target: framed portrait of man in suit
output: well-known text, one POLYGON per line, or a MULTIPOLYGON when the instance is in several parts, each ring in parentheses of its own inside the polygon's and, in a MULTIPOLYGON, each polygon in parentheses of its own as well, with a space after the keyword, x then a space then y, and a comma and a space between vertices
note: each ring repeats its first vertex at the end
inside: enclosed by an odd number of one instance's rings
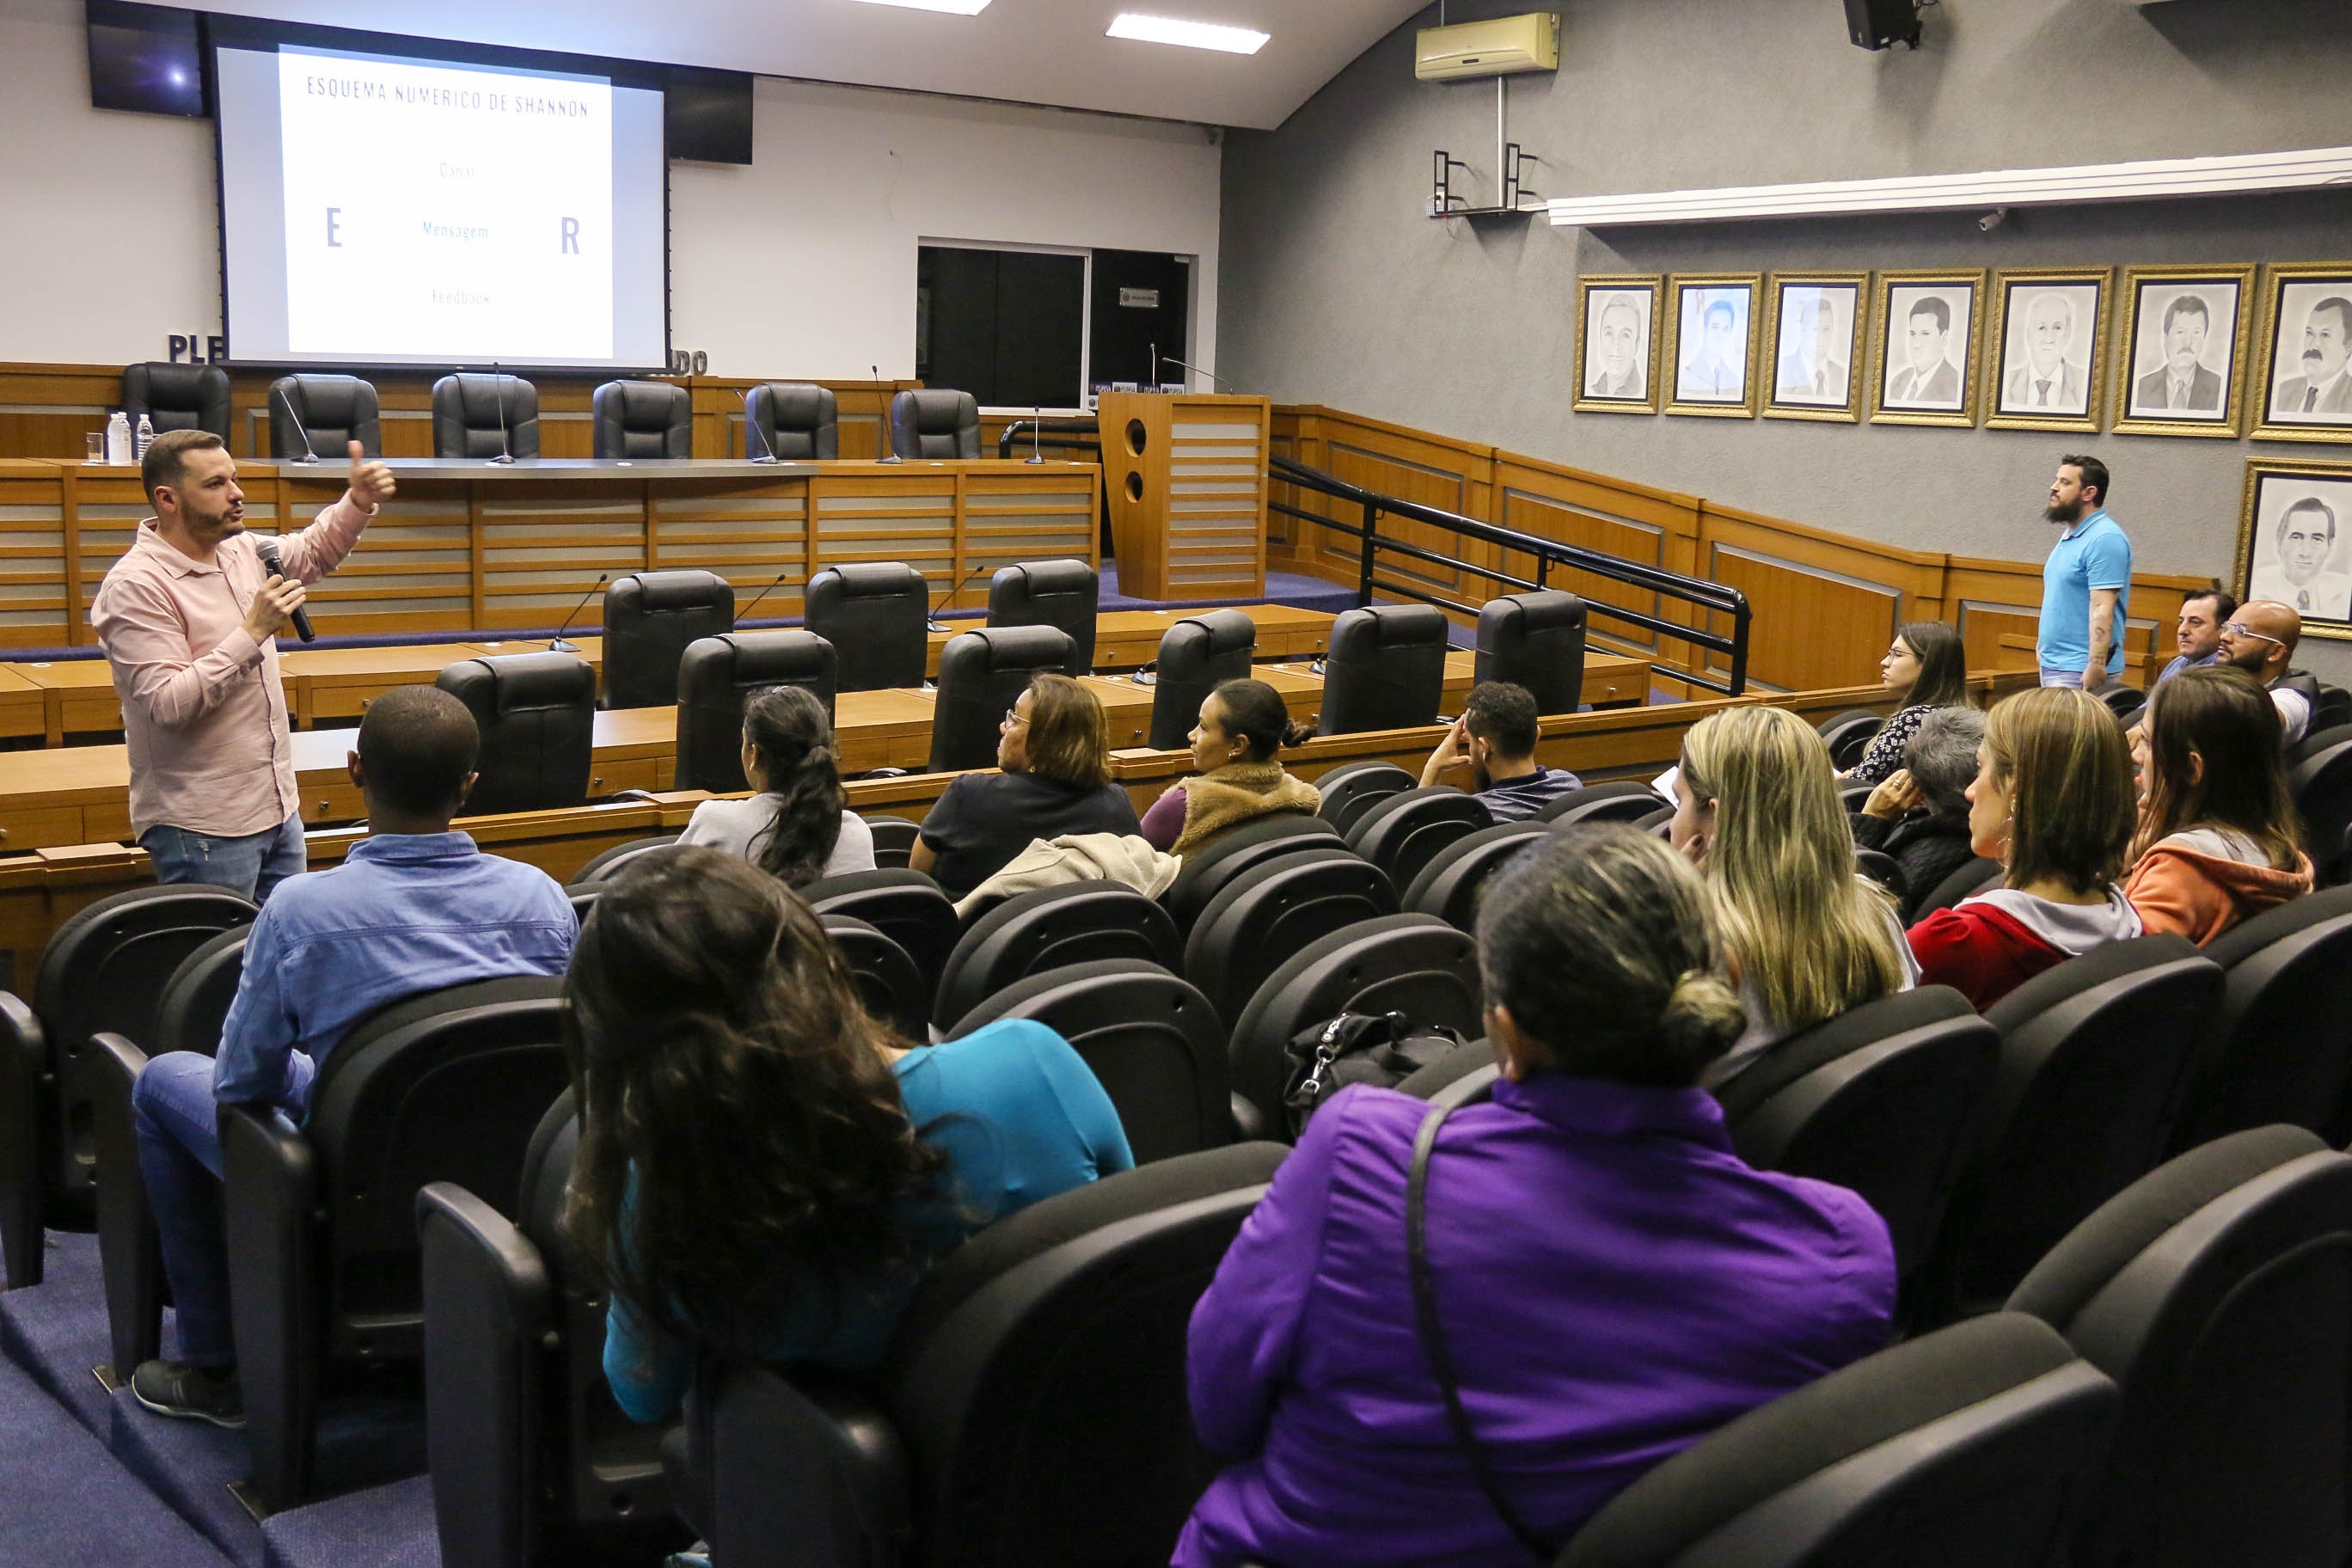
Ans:
POLYGON ((2304 636, 2352 640, 2352 464, 2284 461, 2256 458, 2248 461, 2233 583, 2241 600, 2273 600, 2292 606, 2302 618, 2304 636))
POLYGON ((1575 411, 1647 415, 1658 412, 1656 318, 1662 279, 1657 275, 1587 275, 1578 281, 1577 392, 1570 407, 1575 411))
POLYGON ((2127 269, 2123 285, 2124 313, 2116 353, 2116 374, 2115 430, 2119 433, 2233 437, 2241 433, 2247 340, 2245 319, 2252 297, 2253 268, 2150 267, 2127 269))
POLYGON ((2039 271, 2002 271, 1993 278, 1989 342, 1995 345, 1986 393, 1989 427, 2093 431, 2098 427, 2105 382, 2105 331, 2114 276, 2113 268, 2074 268, 2039 271))
POLYGON ((1878 273, 1877 322, 1872 346, 1872 423, 1973 426, 1977 423, 1979 371, 1985 284, 1983 270, 1958 271, 1897 271, 1878 273))
POLYGON ((2255 438, 2307 441, 2352 441, 2352 262, 2271 267, 2265 275, 2262 324, 2255 337, 2262 352, 2251 395, 2258 403, 2255 438))
POLYGON ((1767 384, 1763 391, 1762 412, 1766 417, 1856 422, 1863 378, 1854 373, 1863 349, 1869 300, 1867 272, 1774 274, 1768 286, 1769 320, 1763 340, 1767 384))
POLYGON ((1757 412, 1755 316, 1761 281, 1759 273, 1675 275, 1667 281, 1666 341, 1662 347, 1662 375, 1672 378, 1665 413, 1750 417, 1757 412))

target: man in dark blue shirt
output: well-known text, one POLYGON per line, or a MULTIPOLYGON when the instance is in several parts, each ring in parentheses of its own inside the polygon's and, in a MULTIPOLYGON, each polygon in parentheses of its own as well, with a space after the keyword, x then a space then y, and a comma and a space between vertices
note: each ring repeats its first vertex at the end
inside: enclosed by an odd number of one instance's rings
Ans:
POLYGON ((1464 710, 1424 764, 1420 780, 1424 786, 1451 782, 1444 775, 1467 768, 1470 786, 1486 805, 1496 824, 1525 819, 1567 791, 1580 787, 1580 780, 1569 771, 1545 768, 1533 756, 1540 733, 1537 701, 1527 689, 1510 682, 1485 681, 1473 688, 1464 710))
POLYGON ((479 979, 522 974, 562 975, 568 963, 577 925, 563 889, 536 867, 485 854, 450 825, 473 782, 480 739, 473 718, 454 696, 415 685, 390 691, 370 705, 347 766, 364 796, 370 836, 352 846, 343 865, 287 879, 254 923, 216 1057, 175 1051, 150 1061, 132 1092, 141 1163, 173 1296, 180 1361, 144 1362, 131 1376, 132 1394, 151 1410, 235 1428, 244 1425, 230 1328, 216 1104, 268 1103, 298 1122, 305 1116, 315 1072, 337 1042, 364 1016, 408 995, 479 979))

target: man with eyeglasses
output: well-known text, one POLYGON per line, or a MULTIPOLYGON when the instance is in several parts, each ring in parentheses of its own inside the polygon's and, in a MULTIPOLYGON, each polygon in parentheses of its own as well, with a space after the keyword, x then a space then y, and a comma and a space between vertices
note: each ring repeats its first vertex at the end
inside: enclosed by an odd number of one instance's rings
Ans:
POLYGON ((2280 715, 2283 747, 2293 747, 2305 737, 2319 694, 2318 683, 2311 675, 2289 667, 2301 631, 2301 618, 2292 607, 2277 602, 2258 600, 2241 605, 2236 616, 2222 628, 2221 649, 2223 661, 2248 671, 2269 691, 2280 715))

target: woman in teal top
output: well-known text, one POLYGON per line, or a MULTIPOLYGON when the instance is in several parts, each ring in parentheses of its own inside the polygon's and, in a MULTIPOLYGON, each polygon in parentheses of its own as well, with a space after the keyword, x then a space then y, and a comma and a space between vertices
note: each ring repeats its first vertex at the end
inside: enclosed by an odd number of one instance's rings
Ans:
POLYGON ((1038 1200, 1134 1164, 1118 1117, 1097 1080, 1067 1043, 1044 1025, 1011 1020, 940 1046, 911 1049, 868 1016, 822 924, 799 897, 735 856, 690 847, 642 862, 602 894, 576 944, 567 983, 583 1132, 565 1223, 578 1258, 611 1295, 604 1366, 618 1404, 637 1421, 663 1420, 677 1409, 700 1354, 819 1363, 855 1373, 875 1367, 924 1271, 975 1229, 1038 1200))

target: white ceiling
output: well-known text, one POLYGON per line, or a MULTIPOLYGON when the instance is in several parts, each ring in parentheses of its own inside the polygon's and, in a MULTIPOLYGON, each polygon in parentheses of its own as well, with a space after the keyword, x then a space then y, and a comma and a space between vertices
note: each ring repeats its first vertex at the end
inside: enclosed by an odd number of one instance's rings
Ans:
POLYGON ((205 9, 295 22, 865 85, 929 91, 1242 127, 1273 128, 1370 45, 1422 7, 1412 0, 994 0, 977 16, 967 17, 847 0, 199 0, 205 9), (1271 36, 1257 55, 1243 56, 1106 37, 1105 29, 1121 10, 1255 28, 1271 36))

